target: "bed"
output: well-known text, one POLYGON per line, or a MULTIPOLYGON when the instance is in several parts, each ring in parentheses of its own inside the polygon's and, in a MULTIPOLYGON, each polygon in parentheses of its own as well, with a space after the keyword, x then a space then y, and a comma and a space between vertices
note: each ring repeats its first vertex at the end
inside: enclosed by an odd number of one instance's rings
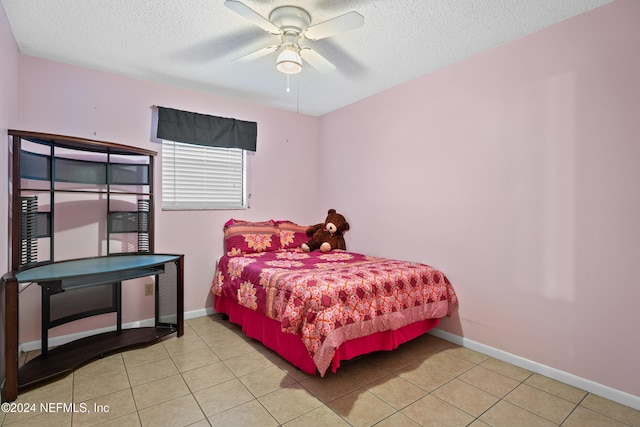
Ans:
POLYGON ((227 315, 230 321, 240 325, 247 336, 258 340, 304 372, 323 376, 330 368, 334 373, 343 361, 376 351, 392 350, 437 326, 442 317, 449 316, 458 304, 456 293, 446 276, 440 271, 424 264, 376 257, 339 250, 324 253, 317 251, 307 253, 300 250, 300 244, 307 240, 306 228, 289 221, 272 221, 250 222, 231 219, 224 227, 225 254, 218 261, 211 288, 215 311, 227 315))

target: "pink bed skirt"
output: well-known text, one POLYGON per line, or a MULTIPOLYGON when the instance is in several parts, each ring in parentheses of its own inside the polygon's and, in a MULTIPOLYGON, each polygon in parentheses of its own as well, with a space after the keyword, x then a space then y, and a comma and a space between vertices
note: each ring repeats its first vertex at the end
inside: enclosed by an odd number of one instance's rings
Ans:
MULTIPOLYGON (((257 340, 306 373, 315 374, 317 370, 314 362, 300 338, 296 335, 285 333, 281 331, 280 323, 257 312, 240 305, 230 299, 216 296, 214 303, 215 311, 229 316, 230 321, 241 326, 244 333, 249 337, 257 340)), ((441 319, 435 318, 417 322, 395 330, 384 331, 345 342, 337 348, 331 364, 331 370, 335 373, 339 367, 342 360, 348 360, 358 356, 381 350, 389 351, 425 333, 438 325, 441 319)))

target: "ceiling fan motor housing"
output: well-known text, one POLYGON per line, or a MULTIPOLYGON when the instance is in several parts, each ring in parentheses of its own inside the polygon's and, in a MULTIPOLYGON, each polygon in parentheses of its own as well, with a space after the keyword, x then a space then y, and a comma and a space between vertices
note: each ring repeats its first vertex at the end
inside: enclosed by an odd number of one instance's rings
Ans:
POLYGON ((310 26, 311 22, 310 15, 303 9, 293 6, 282 6, 284 7, 279 7, 273 10, 269 16, 269 21, 281 29, 285 33, 290 32, 294 32, 300 35, 310 26))

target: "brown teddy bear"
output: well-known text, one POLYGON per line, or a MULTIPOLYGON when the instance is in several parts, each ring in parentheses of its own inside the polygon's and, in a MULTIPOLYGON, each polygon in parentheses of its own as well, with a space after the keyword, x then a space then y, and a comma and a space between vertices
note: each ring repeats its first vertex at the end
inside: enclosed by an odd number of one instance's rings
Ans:
POLYGON ((333 249, 339 249, 346 250, 346 244, 343 235, 344 232, 350 229, 349 223, 345 219, 343 215, 336 213, 336 209, 330 209, 324 223, 317 224, 308 228, 306 231, 307 236, 311 237, 306 243, 301 244, 301 249, 305 252, 309 252, 318 249, 322 252, 327 252, 333 249))

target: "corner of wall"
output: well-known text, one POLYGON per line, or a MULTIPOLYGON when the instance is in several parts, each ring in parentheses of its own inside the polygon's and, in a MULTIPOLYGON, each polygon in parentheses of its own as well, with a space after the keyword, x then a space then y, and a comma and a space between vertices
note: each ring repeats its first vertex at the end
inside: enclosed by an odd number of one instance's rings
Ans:
MULTIPOLYGON (((0 134, 5 135, 5 141, 8 141, 7 130, 11 127, 15 127, 18 123, 19 87, 19 50, 8 21, 4 8, 0 6, 0 134)), ((0 226, 4 229, 0 236, 0 255, 1 275, 9 268, 8 243, 9 232, 8 227, 8 176, 7 172, 9 159, 8 146, 0 146, 0 170, 4 171, 0 175, 0 226)), ((5 363, 4 358, 5 350, 3 338, 0 342, 0 378, 2 382, 2 389, 4 392, 5 363)), ((4 331, 5 325, 4 316, 0 316, 0 330, 4 331)), ((0 303, 4 304, 4 289, 0 289, 0 303)))

